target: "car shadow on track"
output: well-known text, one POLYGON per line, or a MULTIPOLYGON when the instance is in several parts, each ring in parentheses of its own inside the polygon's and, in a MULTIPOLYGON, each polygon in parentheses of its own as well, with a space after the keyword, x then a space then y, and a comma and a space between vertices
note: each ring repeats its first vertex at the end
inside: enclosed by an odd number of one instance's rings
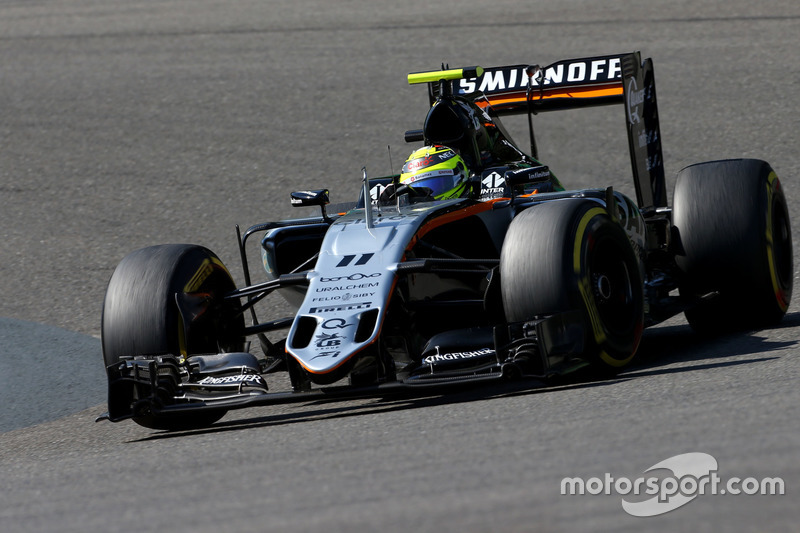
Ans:
MULTIPOLYGON (((649 374, 656 374, 660 371, 652 369, 674 364, 733 357, 751 354, 763 354, 786 349, 798 344, 797 340, 776 341, 766 338, 762 330, 735 332, 713 336, 695 334, 687 324, 651 328, 645 331, 635 360, 622 375, 630 375, 634 372, 638 375, 643 375, 639 370, 650 370, 649 374)), ((786 315, 782 322, 769 329, 778 330, 800 327, 800 311, 786 315)), ((736 364, 742 361, 732 361, 736 364)))
MULTIPOLYGON (((176 438, 193 435, 211 434, 369 415, 518 396, 610 386, 644 377, 680 373, 751 364, 777 359, 778 355, 745 358, 737 358, 749 355, 773 353, 796 345, 798 341, 771 341, 759 335, 759 331, 736 333, 715 337, 706 337, 695 334, 688 325, 670 325, 647 330, 643 336, 636 362, 616 377, 601 379, 588 372, 579 372, 564 378, 545 382, 533 380, 494 382, 489 384, 452 386, 444 390, 403 390, 387 395, 378 395, 366 401, 360 400, 356 402, 334 398, 310 401, 299 405, 296 412, 267 415, 220 422, 208 428, 186 431, 160 432, 130 442, 137 442, 176 438)), ((781 324, 774 329, 800 327, 800 312, 787 315, 781 324)))
POLYGON ((128 442, 139 442, 174 438, 194 435, 211 434, 257 428, 265 428, 324 420, 341 419, 366 415, 370 415, 495 399, 511 396, 596 387, 612 385, 622 380, 612 380, 574 383, 552 386, 533 380, 507 382, 503 381, 493 382, 491 384, 452 386, 445 391, 429 392, 414 390, 371 398, 369 402, 356 405, 341 405, 349 400, 324 399, 302 404, 305 408, 299 412, 261 416, 219 422, 210 427, 196 430, 161 432, 128 442))

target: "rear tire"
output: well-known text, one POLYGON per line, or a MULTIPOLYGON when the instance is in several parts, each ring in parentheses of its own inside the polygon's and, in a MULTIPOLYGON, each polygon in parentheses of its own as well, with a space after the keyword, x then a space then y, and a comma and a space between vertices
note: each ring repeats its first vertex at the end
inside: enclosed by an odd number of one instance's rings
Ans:
POLYGON ((692 299, 715 291, 720 294, 686 311, 687 320, 696 332, 713 333, 773 325, 782 319, 790 302, 793 285, 793 257, 790 225, 787 204, 779 179, 767 162, 751 159, 736 159, 702 163, 685 168, 678 173, 673 204, 673 223, 677 231, 680 250, 675 260, 685 276, 680 288, 681 295, 692 299))
POLYGON ((504 312, 509 322, 527 321, 536 317, 579 309, 584 317, 586 336, 583 357, 602 373, 613 373, 630 362, 637 350, 643 329, 643 315, 644 303, 639 265, 628 238, 622 227, 610 218, 605 208, 596 202, 580 199, 566 199, 539 204, 519 214, 511 223, 502 248, 500 266, 504 312))
MULTIPOLYGON (((222 296, 236 288, 229 273, 217 256, 205 248, 196 245, 174 244, 149 247, 132 252, 122 260, 113 273, 108 285, 104 303, 101 332, 103 356, 106 367, 118 363, 123 356, 172 354, 177 357, 194 354, 243 351, 244 344, 242 334, 244 323, 237 303, 232 305, 223 301, 222 296), (175 297, 192 299, 196 303, 186 328, 175 297)), ((162 417, 150 416, 134 417, 134 421, 143 426, 155 429, 183 429, 210 425, 224 416, 225 411, 215 410, 181 417, 162 417)))

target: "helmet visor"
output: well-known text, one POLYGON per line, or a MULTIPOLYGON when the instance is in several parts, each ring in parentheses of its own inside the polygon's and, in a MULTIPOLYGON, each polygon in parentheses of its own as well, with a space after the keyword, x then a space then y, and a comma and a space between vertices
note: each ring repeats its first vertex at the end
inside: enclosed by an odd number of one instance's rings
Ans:
POLYGON ((452 170, 446 169, 427 172, 419 175, 413 176, 401 182, 413 188, 428 188, 431 192, 431 196, 438 197, 456 188, 460 182, 461 174, 453 174, 452 170))

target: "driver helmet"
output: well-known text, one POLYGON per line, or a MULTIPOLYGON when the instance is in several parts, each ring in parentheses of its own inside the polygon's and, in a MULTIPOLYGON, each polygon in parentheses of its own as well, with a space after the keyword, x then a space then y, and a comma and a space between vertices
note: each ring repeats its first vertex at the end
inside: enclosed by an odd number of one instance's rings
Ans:
POLYGON ((402 169, 399 181, 400 185, 407 185, 413 188, 426 188, 430 190, 429 194, 438 200, 456 198, 467 195, 468 189, 468 181, 469 173, 465 161, 453 149, 440 145, 434 145, 421 148, 413 152, 406 161, 402 169))

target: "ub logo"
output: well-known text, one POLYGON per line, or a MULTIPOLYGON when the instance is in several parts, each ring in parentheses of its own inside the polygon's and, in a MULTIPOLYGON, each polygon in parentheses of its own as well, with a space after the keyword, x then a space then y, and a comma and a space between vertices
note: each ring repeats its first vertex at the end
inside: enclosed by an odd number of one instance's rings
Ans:
POLYGON ((323 333, 319 335, 316 335, 316 339, 315 346, 319 348, 324 348, 337 347, 341 345, 341 341, 342 337, 336 333, 331 334, 323 333))

